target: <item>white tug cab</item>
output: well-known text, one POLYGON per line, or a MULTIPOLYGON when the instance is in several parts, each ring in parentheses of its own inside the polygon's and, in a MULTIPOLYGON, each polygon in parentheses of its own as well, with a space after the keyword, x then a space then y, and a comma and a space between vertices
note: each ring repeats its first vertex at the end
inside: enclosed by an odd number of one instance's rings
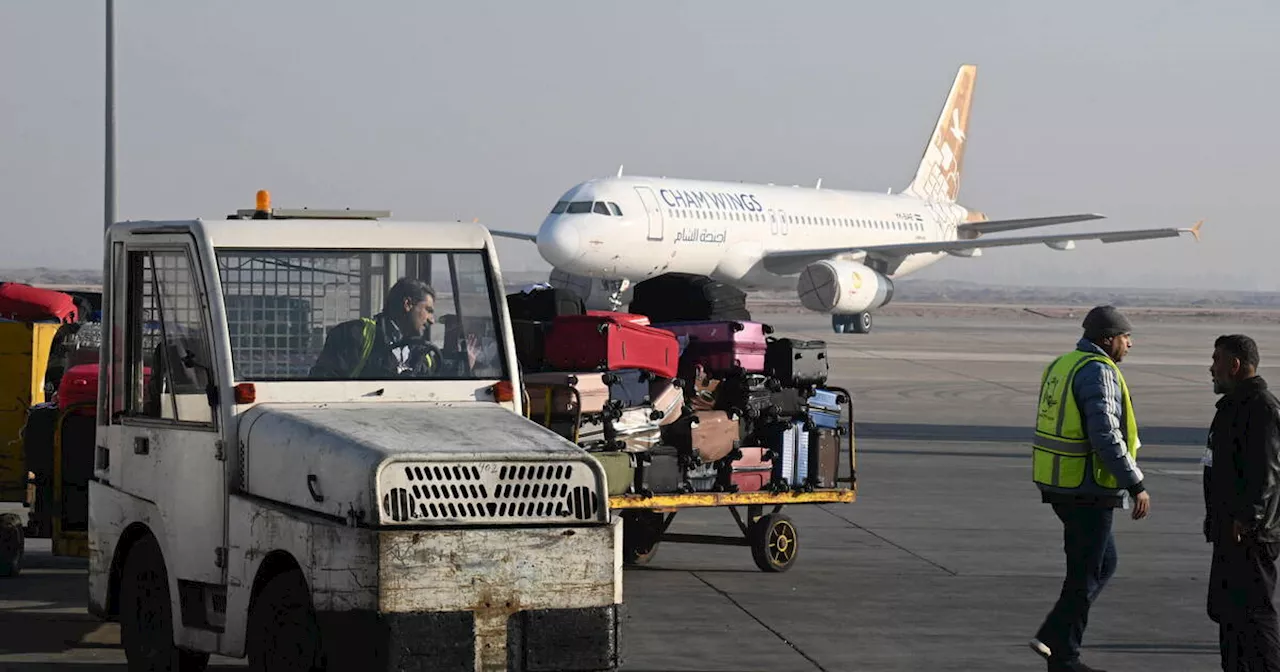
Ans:
POLYGON ((621 525, 610 513, 603 469, 584 450, 522 416, 519 375, 496 252, 488 230, 477 224, 387 221, 385 212, 272 210, 265 191, 255 207, 222 220, 120 222, 106 231, 103 332, 95 460, 89 495, 90 611, 119 622, 130 668, 202 670, 211 654, 247 658, 253 670, 616 670, 622 597, 621 525), (400 278, 426 282, 435 291, 433 302, 395 293, 400 278), (423 332, 415 338, 412 315, 426 316, 423 332))

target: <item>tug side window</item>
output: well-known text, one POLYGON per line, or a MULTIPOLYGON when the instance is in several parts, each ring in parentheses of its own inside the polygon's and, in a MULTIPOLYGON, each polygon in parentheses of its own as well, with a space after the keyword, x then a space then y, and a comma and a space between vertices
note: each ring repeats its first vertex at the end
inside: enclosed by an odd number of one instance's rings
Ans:
POLYGON ((206 395, 206 388, 213 365, 198 284, 199 280, 185 248, 130 251, 128 258, 130 289, 128 297, 126 347, 127 394, 124 414, 129 417, 208 425, 213 424, 213 413, 206 395))

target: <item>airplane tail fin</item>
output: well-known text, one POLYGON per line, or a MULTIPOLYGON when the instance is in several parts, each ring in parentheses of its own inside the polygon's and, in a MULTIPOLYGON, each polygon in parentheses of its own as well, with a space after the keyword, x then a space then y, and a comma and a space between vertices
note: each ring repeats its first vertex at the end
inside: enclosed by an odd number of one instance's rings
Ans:
POLYGON ((976 65, 965 64, 960 67, 913 180, 905 191, 919 198, 936 201, 956 202, 958 196, 972 95, 977 71, 976 65))

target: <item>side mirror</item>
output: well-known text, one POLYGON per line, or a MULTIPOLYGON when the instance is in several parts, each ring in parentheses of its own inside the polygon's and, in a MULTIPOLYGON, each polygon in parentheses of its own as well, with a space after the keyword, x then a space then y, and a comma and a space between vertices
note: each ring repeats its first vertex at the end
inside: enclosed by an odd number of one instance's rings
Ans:
POLYGON ((189 369, 199 369, 204 371, 206 375, 206 382, 205 391, 209 406, 212 408, 217 408, 220 401, 218 391, 211 368, 197 360, 194 352, 187 349, 181 361, 184 366, 189 369))

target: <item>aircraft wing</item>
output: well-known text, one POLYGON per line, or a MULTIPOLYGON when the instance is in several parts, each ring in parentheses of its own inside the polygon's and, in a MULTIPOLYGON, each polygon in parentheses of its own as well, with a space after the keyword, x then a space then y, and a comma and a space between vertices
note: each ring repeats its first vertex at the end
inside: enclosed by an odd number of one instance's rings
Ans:
POLYGON ((905 243, 853 247, 784 251, 766 254, 763 260, 765 268, 771 272, 782 274, 798 273, 809 264, 843 254, 865 253, 868 258, 878 258, 886 261, 891 273, 905 257, 913 254, 936 253, 958 253, 985 248, 1040 244, 1065 243, 1084 240, 1098 240, 1104 243, 1124 242, 1175 237, 1189 232, 1198 240, 1202 220, 1190 228, 1168 228, 1029 236, 1016 237, 905 243))
POLYGON ((1090 213, 1083 214, 1048 216, 1044 217, 978 221, 962 223, 957 227, 960 232, 971 232, 979 235, 1021 229, 1032 228, 1099 219, 1105 218, 1102 214, 1090 213))
POLYGON ((490 229, 490 234, 493 236, 523 240, 536 243, 536 234, 532 233, 504 231, 490 229))

